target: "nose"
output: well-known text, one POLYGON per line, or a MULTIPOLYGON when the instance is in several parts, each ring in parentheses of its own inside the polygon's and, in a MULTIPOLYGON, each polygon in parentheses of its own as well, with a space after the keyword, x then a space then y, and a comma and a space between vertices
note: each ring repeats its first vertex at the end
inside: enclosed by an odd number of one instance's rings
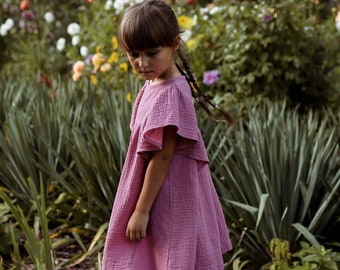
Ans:
POLYGON ((138 59, 138 64, 140 69, 143 69, 148 66, 148 60, 146 56, 144 55, 140 55, 138 59))

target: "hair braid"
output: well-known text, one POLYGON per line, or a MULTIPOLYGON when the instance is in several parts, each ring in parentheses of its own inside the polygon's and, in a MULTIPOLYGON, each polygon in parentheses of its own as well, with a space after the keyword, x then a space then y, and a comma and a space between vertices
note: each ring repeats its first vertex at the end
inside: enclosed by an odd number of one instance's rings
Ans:
POLYGON ((206 104, 207 103, 209 104, 216 109, 218 109, 227 120, 233 125, 235 125, 235 120, 225 111, 217 104, 214 104, 204 93, 198 84, 192 73, 189 63, 181 48, 180 47, 177 51, 179 57, 182 63, 183 67, 185 71, 183 71, 177 64, 177 66, 180 71, 186 78, 190 86, 192 94, 195 99, 196 102, 206 111, 210 118, 212 118, 215 122, 220 122, 225 120, 217 119, 211 112, 206 104), (201 100, 199 96, 202 96, 205 100, 201 100), (195 92, 195 89, 198 93, 198 96, 195 92))

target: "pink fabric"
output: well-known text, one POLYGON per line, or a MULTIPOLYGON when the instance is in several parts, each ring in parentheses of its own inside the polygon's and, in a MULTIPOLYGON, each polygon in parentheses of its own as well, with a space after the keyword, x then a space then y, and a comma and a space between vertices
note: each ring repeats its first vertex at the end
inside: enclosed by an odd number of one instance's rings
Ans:
POLYGON ((198 127, 190 89, 184 77, 176 77, 156 85, 150 85, 147 81, 140 91, 137 97, 131 119, 131 135, 129 148, 114 203, 104 250, 103 261, 103 270, 195 270, 216 270, 223 269, 222 253, 228 252, 232 248, 220 203, 210 175, 206 150, 198 127), (140 192, 151 151, 162 149, 163 128, 169 125, 176 126, 179 138, 171 164, 165 180, 151 210, 147 233, 147 237, 138 242, 132 242, 125 237, 125 232, 128 221, 133 211, 140 192))

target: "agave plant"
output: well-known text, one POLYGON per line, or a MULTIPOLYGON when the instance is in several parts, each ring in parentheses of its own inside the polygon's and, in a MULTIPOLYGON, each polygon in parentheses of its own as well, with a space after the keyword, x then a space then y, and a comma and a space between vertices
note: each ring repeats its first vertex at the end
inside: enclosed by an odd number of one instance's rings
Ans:
MULTIPOLYGON (((265 103, 257 106, 248 107, 248 120, 241 120, 237 129, 227 129, 222 125, 217 126, 210 135, 207 147, 211 161, 212 174, 223 205, 227 221, 229 225, 236 249, 242 248, 253 263, 254 270, 270 260, 269 242, 274 238, 278 238, 288 240, 293 250, 301 239, 302 228, 305 228, 324 242, 329 243, 327 231, 335 231, 339 223, 339 213, 340 201, 338 200, 340 183, 339 156, 339 117, 329 112, 324 115, 310 111, 304 116, 299 115, 298 110, 288 110, 284 104, 265 103)), ((339 243, 339 238, 332 241, 339 243)))
MULTIPOLYGON (((45 86, 22 82, 4 85, 0 95, 2 102, 11 105, 3 108, 0 135, 0 187, 7 187, 8 195, 2 192, 1 197, 11 208, 11 212, 19 224, 24 236, 33 248, 27 252, 39 270, 44 259, 51 259, 41 253, 46 251, 34 249, 43 241, 50 241, 50 236, 46 234, 46 230, 62 239, 53 244, 50 251, 69 241, 77 241, 83 252, 55 267, 63 267, 71 263, 79 264, 90 256, 94 256, 102 250, 104 236, 128 142, 129 138, 129 120, 132 108, 131 101, 128 96, 136 93, 128 93, 126 89, 139 89, 132 77, 125 90, 112 91, 107 87, 95 90, 90 84, 80 91, 71 81, 66 83, 58 82, 58 86, 52 91, 45 86), (30 226, 42 217, 46 220, 42 225, 45 231, 42 239, 33 236, 34 232, 30 226), (94 237, 90 246, 86 247, 82 240, 82 228, 92 233, 94 237), (42 213, 36 206, 45 203, 48 207, 47 213, 42 213), (22 89, 18 85, 26 85, 25 91, 7 93, 16 89, 22 89), (62 238, 65 232, 71 232, 74 239, 62 238), (10 199, 15 197, 15 203, 10 199)), ((22 259, 17 251, 12 255, 20 265, 22 259)), ((19 246, 13 241, 13 246, 19 246)))

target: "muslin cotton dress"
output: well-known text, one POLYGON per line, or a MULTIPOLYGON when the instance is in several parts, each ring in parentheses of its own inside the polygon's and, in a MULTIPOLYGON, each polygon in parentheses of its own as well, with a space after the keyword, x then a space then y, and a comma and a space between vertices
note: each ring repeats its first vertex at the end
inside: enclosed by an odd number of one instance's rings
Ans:
POLYGON ((139 92, 135 102, 130 124, 131 132, 130 144, 117 191, 110 221, 103 256, 103 270, 192 270, 196 269, 205 270, 218 270, 223 269, 223 263, 222 254, 232 249, 222 209, 210 175, 206 150, 198 126, 190 88, 185 78, 181 75, 154 85, 147 81, 139 92), (178 141, 175 148, 173 158, 163 184, 151 209, 147 231, 147 236, 136 243, 126 238, 125 233, 128 221, 134 210, 143 182, 151 151, 162 149, 163 128, 169 125, 177 127, 178 141))

